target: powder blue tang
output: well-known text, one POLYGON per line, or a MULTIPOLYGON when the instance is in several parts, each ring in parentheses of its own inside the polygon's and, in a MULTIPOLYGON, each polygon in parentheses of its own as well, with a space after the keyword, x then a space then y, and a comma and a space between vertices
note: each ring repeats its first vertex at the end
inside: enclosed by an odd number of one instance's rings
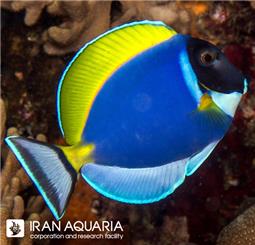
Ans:
POLYGON ((177 33, 170 27, 159 21, 139 21, 120 26, 106 32, 84 45, 69 63, 61 76, 57 93, 57 110, 59 126, 67 145, 63 146, 44 143, 18 136, 8 136, 5 140, 40 193, 57 221, 63 216, 75 186, 79 173, 89 185, 104 196, 122 202, 136 204, 153 203, 166 197, 182 184, 186 176, 193 174, 212 152, 229 128, 242 95, 247 92, 248 82, 242 73, 231 64, 217 47, 205 41, 177 33))

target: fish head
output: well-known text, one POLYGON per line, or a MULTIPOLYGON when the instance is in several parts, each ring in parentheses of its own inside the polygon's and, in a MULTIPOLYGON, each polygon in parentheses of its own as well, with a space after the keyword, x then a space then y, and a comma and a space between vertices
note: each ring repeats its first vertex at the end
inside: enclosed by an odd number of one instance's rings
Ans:
POLYGON ((244 94, 248 91, 249 79, 238 69, 234 65, 230 63, 226 57, 220 49, 214 45, 206 41, 199 39, 193 38, 189 38, 187 44, 187 50, 190 62, 197 79, 198 86, 202 93, 208 93, 212 98, 217 105, 227 114, 233 117, 237 107, 243 94, 244 94))
POLYGON ((190 62, 196 75, 198 79, 199 84, 202 88, 206 90, 211 90, 222 93, 228 94, 234 92, 242 93, 242 94, 247 92, 249 79, 238 69, 234 65, 230 63, 226 57, 220 49, 214 45, 206 41, 199 39, 194 38, 190 38, 188 42, 188 51, 190 62))

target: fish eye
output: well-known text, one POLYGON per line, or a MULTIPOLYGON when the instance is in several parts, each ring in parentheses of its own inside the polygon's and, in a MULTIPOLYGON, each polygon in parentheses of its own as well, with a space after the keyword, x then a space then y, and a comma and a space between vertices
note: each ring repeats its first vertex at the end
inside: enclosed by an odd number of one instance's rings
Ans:
POLYGON ((217 53, 213 51, 209 50, 203 50, 200 54, 200 63, 203 65, 208 66, 212 64, 217 58, 217 53))

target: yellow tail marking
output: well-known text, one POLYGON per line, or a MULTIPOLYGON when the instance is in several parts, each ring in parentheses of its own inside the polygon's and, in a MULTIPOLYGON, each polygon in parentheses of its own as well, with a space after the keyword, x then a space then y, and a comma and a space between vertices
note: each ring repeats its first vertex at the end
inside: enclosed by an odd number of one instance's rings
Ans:
POLYGON ((77 172, 79 172, 80 168, 86 163, 94 161, 93 160, 92 154, 95 148, 95 146, 94 144, 82 145, 84 144, 79 144, 74 146, 60 147, 61 149, 64 153, 67 159, 76 171, 77 172))

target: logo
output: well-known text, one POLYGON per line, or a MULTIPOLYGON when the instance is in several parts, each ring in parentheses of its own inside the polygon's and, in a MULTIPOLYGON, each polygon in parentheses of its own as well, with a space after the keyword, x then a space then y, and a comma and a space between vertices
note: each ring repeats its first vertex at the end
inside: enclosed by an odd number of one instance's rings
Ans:
POLYGON ((24 220, 22 219, 7 219, 6 222, 6 236, 9 237, 24 237, 24 220))

